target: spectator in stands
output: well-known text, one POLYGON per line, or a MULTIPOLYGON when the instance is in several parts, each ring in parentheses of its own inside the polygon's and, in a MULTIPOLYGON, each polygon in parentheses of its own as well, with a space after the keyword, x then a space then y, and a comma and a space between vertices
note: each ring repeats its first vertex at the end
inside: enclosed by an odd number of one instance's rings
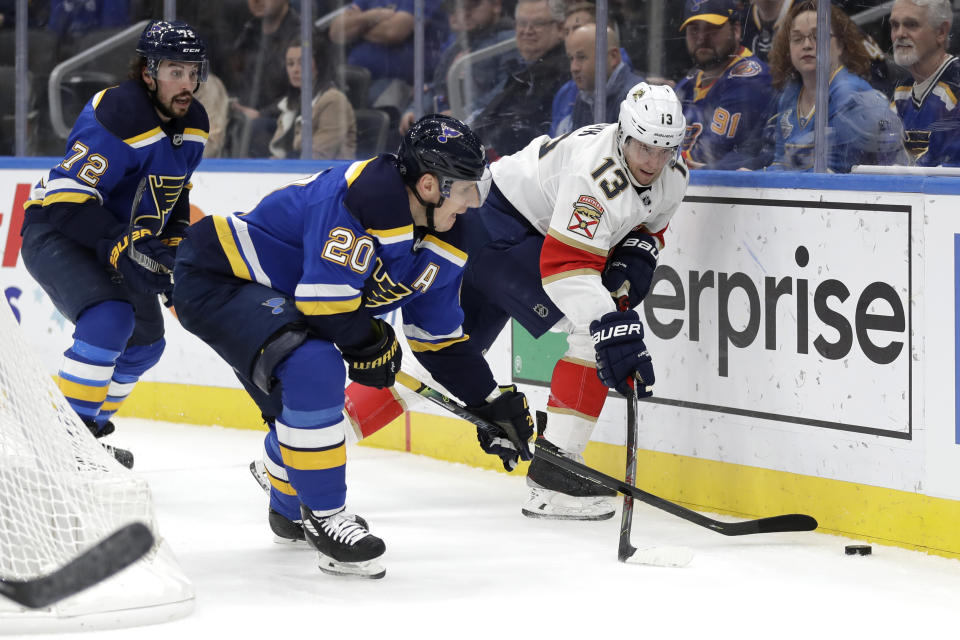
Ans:
MULTIPOLYGON (((768 62, 774 36, 782 20, 788 13, 796 0, 753 0, 743 22, 743 35, 740 42, 764 62, 768 62)), ((864 46, 870 59, 870 76, 866 79, 878 90, 888 93, 893 89, 893 74, 882 49, 870 35, 860 30, 864 46)), ((880 0, 873 0, 862 2, 855 0, 845 3, 838 0, 833 0, 833 4, 839 6, 849 13, 844 4, 861 9, 876 4, 880 0)))
MULTIPOLYGON (((314 93, 312 104, 312 154, 314 159, 353 159, 356 152, 357 123, 354 111, 345 94, 336 87, 331 78, 332 66, 328 62, 329 57, 323 47, 314 47, 312 68, 314 93)), ((302 147, 301 131, 302 121, 301 116, 302 50, 300 37, 289 42, 284 62, 290 84, 287 93, 279 102, 279 115, 276 131, 270 145, 271 156, 275 158, 294 158, 300 156, 302 147)))
MULTIPOLYGON (((349 47, 346 63, 369 68, 373 81, 370 87, 370 103, 375 107, 391 106, 399 110, 405 108, 411 99, 414 68, 413 59, 414 0, 356 0, 330 23, 329 37, 333 43, 349 47)), ((447 19, 442 10, 441 0, 424 0, 425 21, 424 32, 425 78, 431 78, 443 44, 447 40, 448 28, 447 19)))
POLYGON ((564 19, 562 33, 564 40, 575 29, 585 24, 595 24, 596 20, 596 7, 594 2, 583 1, 565 4, 564 9, 564 19))
POLYGON ((946 52, 953 15, 948 0, 897 0, 891 10, 890 21, 894 61, 910 72, 911 78, 900 82, 894 93, 894 103, 906 129, 907 149, 921 166, 960 165, 960 107, 956 104, 960 93, 960 60, 946 52))
MULTIPOLYGON (((550 136, 562 135, 596 122, 594 118, 595 86, 595 54, 597 25, 589 23, 576 28, 565 38, 565 47, 570 66, 570 72, 578 92, 569 109, 559 109, 555 101, 550 136)), ((619 40, 614 30, 607 27, 606 82, 606 100, 603 123, 617 122, 621 103, 628 90, 645 80, 629 69, 622 59, 619 40)))
MULTIPOLYGON (((514 37, 513 20, 502 15, 501 0, 448 0, 446 6, 449 12, 450 28, 454 35, 451 41, 441 54, 431 81, 424 87, 424 111, 451 115, 447 91, 447 73, 454 62, 467 53, 480 50, 514 37)), ((469 82, 464 84, 464 113, 468 114, 482 109, 492 98, 505 70, 520 65, 520 59, 516 51, 512 50, 471 64, 469 82)), ((400 123, 400 131, 403 135, 414 122, 414 114, 411 107, 403 116, 400 123)), ((460 118, 465 114, 453 114, 460 118)))
POLYGON ((208 72, 207 79, 194 94, 196 99, 203 105, 207 113, 209 121, 209 135, 203 151, 203 158, 215 158, 220 157, 223 151, 229 117, 229 96, 222 80, 212 72, 208 72))
POLYGON ((780 23, 790 10, 793 0, 753 0, 748 9, 743 24, 741 43, 762 61, 767 62, 773 45, 773 38, 780 23))
MULTIPOLYGON (((903 143, 903 129, 899 118, 890 108, 886 98, 866 81, 870 67, 862 36, 857 27, 843 11, 831 6, 830 58, 826 63, 831 72, 828 121, 828 169, 834 172, 848 172, 856 164, 902 164, 907 158, 903 143)), ((770 137, 774 143, 772 164, 767 169, 805 171, 813 169, 817 61, 817 0, 802 0, 795 3, 775 37, 770 59, 773 84, 780 91, 777 113, 770 121, 770 137)))
POLYGON ((725 169, 758 168, 757 156, 762 146, 763 126, 772 112, 773 94, 768 67, 741 44, 741 28, 739 3, 734 0, 687 0, 685 18, 679 29, 685 34, 688 52, 695 67, 676 87, 676 92, 682 103, 687 123, 687 133, 682 152, 689 168, 725 169))
POLYGON ((287 90, 288 82, 283 65, 286 47, 290 39, 300 34, 300 22, 298 14, 291 8, 289 0, 247 0, 251 18, 245 24, 241 33, 232 47, 227 85, 229 93, 238 99, 232 105, 232 109, 253 122, 250 146, 248 156, 263 157, 268 155, 268 145, 273 135, 278 114, 276 106, 287 90))
POLYGON ((48 28, 63 36, 69 34, 74 36, 83 34, 96 29, 107 28, 118 28, 128 26, 130 21, 129 10, 129 0, 100 0, 81 2, 74 0, 50 0, 49 5, 50 10, 48 28))
POLYGON ((561 38, 563 16, 559 6, 544 0, 519 0, 515 11, 517 48, 525 66, 507 77, 501 90, 477 116, 471 119, 471 126, 487 146, 491 159, 516 152, 537 136, 548 132, 551 121, 550 111, 552 98, 567 78, 567 63, 561 38))

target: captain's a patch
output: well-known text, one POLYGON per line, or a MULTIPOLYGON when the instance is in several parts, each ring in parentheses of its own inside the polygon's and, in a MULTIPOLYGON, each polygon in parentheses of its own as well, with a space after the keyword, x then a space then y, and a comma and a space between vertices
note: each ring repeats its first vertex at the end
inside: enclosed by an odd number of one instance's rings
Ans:
POLYGON ((604 211, 603 207, 596 198, 588 195, 581 195, 574 204, 574 210, 568 223, 567 230, 590 239, 593 239, 601 217, 604 211))

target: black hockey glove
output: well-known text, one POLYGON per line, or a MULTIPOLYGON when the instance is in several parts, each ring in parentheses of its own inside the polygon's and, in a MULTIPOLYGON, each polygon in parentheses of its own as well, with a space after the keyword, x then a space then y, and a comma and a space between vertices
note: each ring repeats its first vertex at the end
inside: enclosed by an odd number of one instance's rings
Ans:
POLYGON ((341 353, 348 366, 348 375, 351 380, 363 385, 378 388, 384 388, 394 386, 396 375, 401 366, 402 352, 391 325, 380 319, 372 319, 373 327, 376 338, 372 343, 364 347, 340 347, 341 353))
POLYGON ((596 353, 597 373, 602 383, 625 395, 632 393, 632 381, 635 376, 638 382, 637 397, 648 397, 652 395, 652 387, 655 381, 651 358, 643 341, 643 326, 635 309, 623 312, 617 311, 605 314, 598 320, 591 322, 590 329, 596 353))
POLYGON ((516 385, 500 386, 501 394, 491 402, 477 407, 468 407, 471 412, 499 428, 496 432, 481 427, 477 428, 478 439, 483 452, 499 456, 505 469, 510 472, 516 467, 519 459, 530 460, 532 456, 528 443, 534 434, 533 422, 525 395, 517 390, 516 385))
POLYGON ((172 285, 171 273, 174 266, 175 251, 165 245, 148 229, 136 226, 132 231, 125 230, 123 234, 114 240, 100 242, 98 246, 98 258, 111 267, 123 280, 130 289, 144 293, 158 294, 170 289, 172 285), (148 264, 140 264, 131 257, 129 249, 131 242, 138 253, 146 257, 148 264))
POLYGON ((609 257, 601 277, 603 285, 608 289, 617 302, 618 310, 623 311, 637 307, 650 290, 653 275, 658 259, 657 241, 651 234, 639 229, 634 229, 616 246, 609 257))

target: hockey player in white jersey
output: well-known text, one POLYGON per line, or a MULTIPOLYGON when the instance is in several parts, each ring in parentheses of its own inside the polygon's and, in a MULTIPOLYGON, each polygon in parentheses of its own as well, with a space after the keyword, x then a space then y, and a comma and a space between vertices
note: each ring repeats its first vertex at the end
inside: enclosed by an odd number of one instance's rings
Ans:
MULTIPOLYGON (((628 394, 636 378, 639 397, 651 396, 654 377, 652 362, 643 341, 643 327, 635 307, 648 291, 668 224, 682 200, 689 180, 687 167, 677 152, 686 131, 680 102, 670 87, 640 83, 631 89, 622 103, 618 123, 588 126, 558 138, 537 137, 523 149, 492 164, 493 184, 487 202, 473 215, 467 215, 469 258, 460 301, 465 313, 464 330, 481 349, 488 348, 512 316, 536 338, 551 330, 568 332, 568 349, 553 370, 548 408, 549 428, 546 438, 568 456, 580 460, 611 387, 628 394)), ((605 519, 614 515, 613 493, 563 471, 535 456, 527 473, 531 494, 522 511, 529 517, 588 520, 605 519)))

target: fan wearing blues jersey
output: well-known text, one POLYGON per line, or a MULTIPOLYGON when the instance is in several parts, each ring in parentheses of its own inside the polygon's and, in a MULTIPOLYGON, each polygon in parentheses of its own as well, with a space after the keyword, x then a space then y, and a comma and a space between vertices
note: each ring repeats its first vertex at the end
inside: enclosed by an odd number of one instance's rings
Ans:
MULTIPOLYGON (((49 296, 58 310, 75 325, 72 346, 66 350, 57 383, 76 413, 98 438, 115 430, 111 418, 144 372, 158 362, 164 349, 164 325, 158 297, 172 289, 170 274, 180 240, 189 223, 189 181, 202 156, 209 129, 207 114, 194 95, 207 75, 205 44, 186 22, 152 21, 140 35, 128 82, 97 92, 82 110, 68 138, 65 158, 37 183, 25 205, 22 254, 27 269, 49 296)), ((132 466, 133 458, 129 451, 108 447, 122 464, 132 466)))
POLYGON ((275 190, 247 213, 206 217, 191 227, 176 260, 174 299, 181 323, 229 362, 268 423, 264 457, 270 488, 269 525, 280 540, 306 540, 320 554, 320 569, 329 574, 381 578, 386 572, 377 559, 386 551, 384 541, 370 533, 365 520, 346 511, 344 385, 347 374, 356 386, 390 393, 403 355, 392 327, 378 316, 402 308, 403 332, 413 352, 432 373, 438 361, 455 362, 456 376, 464 381, 457 396, 490 422, 511 424, 524 442, 508 453, 504 438, 480 439, 485 450, 513 463, 518 456, 531 457, 525 443, 534 430, 525 397, 513 387, 498 388, 480 350, 467 347, 459 295, 466 257, 458 216, 483 202, 490 182, 482 144, 465 124, 449 116, 431 115, 421 119, 406 132, 397 155, 387 154, 351 164, 345 171, 329 169, 275 190))
POLYGON ((911 78, 899 83, 894 94, 896 109, 903 122, 908 150, 920 166, 960 165, 960 109, 957 104, 960 97, 960 59, 946 52, 953 16, 949 0, 897 0, 891 11, 890 20, 894 59, 897 64, 909 70, 911 78))

